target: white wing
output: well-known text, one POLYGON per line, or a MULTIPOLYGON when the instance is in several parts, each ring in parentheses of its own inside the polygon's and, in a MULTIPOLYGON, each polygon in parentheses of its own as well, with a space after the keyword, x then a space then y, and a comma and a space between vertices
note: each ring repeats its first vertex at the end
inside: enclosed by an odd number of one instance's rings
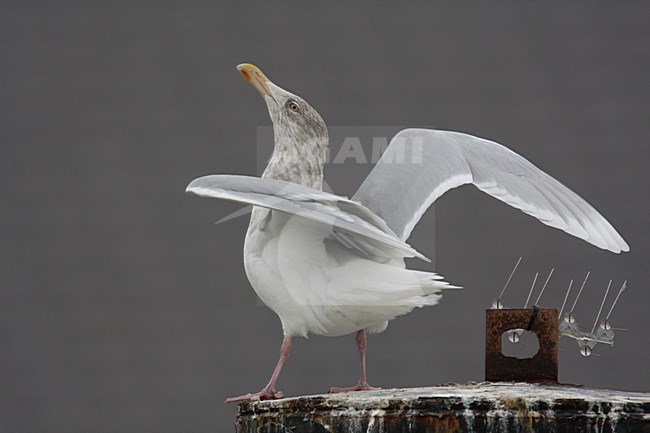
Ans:
POLYGON ((398 133, 393 139, 380 160, 354 196, 353 200, 360 202, 384 220, 400 239, 406 240, 426 209, 440 196, 450 189, 470 183, 496 198, 537 218, 544 224, 561 229, 598 247, 617 253, 629 250, 629 246, 605 218, 584 200, 575 193, 519 155, 497 143, 462 133, 421 129, 407 129, 398 133))
POLYGON ((284 181, 237 175, 210 175, 193 180, 185 191, 203 197, 218 198, 263 207, 292 214, 322 223, 337 229, 333 235, 348 248, 355 248, 364 253, 377 250, 371 245, 376 241, 405 253, 410 257, 418 257, 424 260, 430 261, 397 237, 384 221, 364 206, 345 197, 339 196, 310 188, 305 186, 284 181))

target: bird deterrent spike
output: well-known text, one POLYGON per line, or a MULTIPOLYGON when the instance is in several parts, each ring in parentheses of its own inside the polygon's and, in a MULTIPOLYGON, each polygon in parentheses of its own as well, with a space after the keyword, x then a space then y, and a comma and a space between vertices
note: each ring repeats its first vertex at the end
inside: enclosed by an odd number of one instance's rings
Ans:
POLYGON ((568 287, 567 292, 564 299, 561 309, 559 313, 558 318, 560 318, 562 317, 562 313, 564 309, 566 303, 573 283, 573 279, 571 279, 568 287))
POLYGON ((530 290, 525 304, 524 309, 526 309, 531 296, 534 289, 535 284, 538 277, 538 273, 536 273, 530 290))
POLYGON ((625 280, 620 289, 617 295, 613 304, 610 309, 606 318, 608 320, 622 292, 625 290, 626 286, 627 280, 625 280))
POLYGON ((522 259, 522 256, 520 256, 508 279, 507 280, 499 296, 499 300, 503 295, 510 281, 519 265, 522 259))
POLYGON ((597 324, 605 302, 607 298, 609 290, 611 286, 612 282, 611 278, 610 280, 606 290, 605 295, 602 302, 599 310, 596 317, 594 325, 593 325, 591 333, 593 334, 595 330, 597 324))
POLYGON ((590 271, 588 271, 580 289, 572 307, 570 311, 573 312, 577 303, 578 300, 585 286, 587 280, 590 274, 590 271))
POLYGON ((534 305, 538 305, 538 304, 545 289, 554 271, 554 268, 552 268, 548 276, 536 301, 534 305))

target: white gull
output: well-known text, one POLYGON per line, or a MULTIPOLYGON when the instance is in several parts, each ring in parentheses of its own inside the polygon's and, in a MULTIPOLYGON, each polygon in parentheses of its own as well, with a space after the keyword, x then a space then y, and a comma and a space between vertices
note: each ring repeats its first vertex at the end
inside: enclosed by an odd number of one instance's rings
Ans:
POLYGON ((394 137, 378 163, 351 199, 322 191, 324 167, 329 140, 326 126, 320 115, 303 99, 275 85, 253 64, 241 64, 237 69, 264 96, 274 127, 274 151, 261 178, 232 175, 214 175, 198 178, 189 184, 187 192, 200 196, 234 201, 254 206, 244 245, 244 263, 248 279, 261 300, 280 317, 284 333, 280 358, 269 382, 261 391, 227 399, 231 402, 253 398, 271 399, 283 397, 276 387, 280 372, 291 350, 293 336, 321 335, 338 336, 355 332, 360 355, 361 376, 356 386, 349 388, 331 388, 332 392, 375 389, 367 383, 365 367, 366 331, 373 333, 385 330, 389 321, 416 308, 437 304, 441 290, 455 288, 435 273, 406 269, 404 259, 410 257, 426 258, 404 242, 428 207, 447 190, 466 184, 473 184, 481 190, 553 227, 559 228, 596 246, 617 253, 630 250, 625 241, 602 215, 575 193, 519 155, 497 143, 462 133, 423 129, 405 129, 394 137))

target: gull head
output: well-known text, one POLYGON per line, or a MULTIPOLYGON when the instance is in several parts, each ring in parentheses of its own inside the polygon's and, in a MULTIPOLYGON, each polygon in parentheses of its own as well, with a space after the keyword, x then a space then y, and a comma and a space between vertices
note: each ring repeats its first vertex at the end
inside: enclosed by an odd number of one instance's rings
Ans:
POLYGON ((255 65, 248 63, 244 63, 237 66, 238 70, 247 81, 252 84, 263 97, 267 105, 274 128, 276 147, 280 144, 294 145, 299 148, 308 146, 327 147, 328 143, 328 137, 326 125, 319 113, 302 98, 278 86, 269 80, 263 72, 255 65))
POLYGON ((249 63, 237 65, 238 70, 247 81, 252 84, 265 100, 273 124, 274 136, 274 152, 262 177, 277 179, 304 185, 317 189, 322 189, 323 179, 323 168, 326 161, 329 142, 327 128, 320 114, 302 98, 272 83, 258 67, 249 63))

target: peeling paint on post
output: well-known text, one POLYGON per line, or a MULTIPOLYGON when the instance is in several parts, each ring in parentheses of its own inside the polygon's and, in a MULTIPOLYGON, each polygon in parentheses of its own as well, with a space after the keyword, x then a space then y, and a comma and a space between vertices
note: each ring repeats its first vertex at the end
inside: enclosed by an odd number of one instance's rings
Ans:
POLYGON ((568 433, 601 432, 625 433, 650 431, 650 393, 632 393, 617 391, 584 389, 573 387, 516 383, 481 383, 476 384, 385 390, 299 397, 278 400, 242 402, 239 406, 235 430, 239 433, 302 433, 353 432, 375 433, 466 432, 478 433, 499 432, 564 432, 568 433))

